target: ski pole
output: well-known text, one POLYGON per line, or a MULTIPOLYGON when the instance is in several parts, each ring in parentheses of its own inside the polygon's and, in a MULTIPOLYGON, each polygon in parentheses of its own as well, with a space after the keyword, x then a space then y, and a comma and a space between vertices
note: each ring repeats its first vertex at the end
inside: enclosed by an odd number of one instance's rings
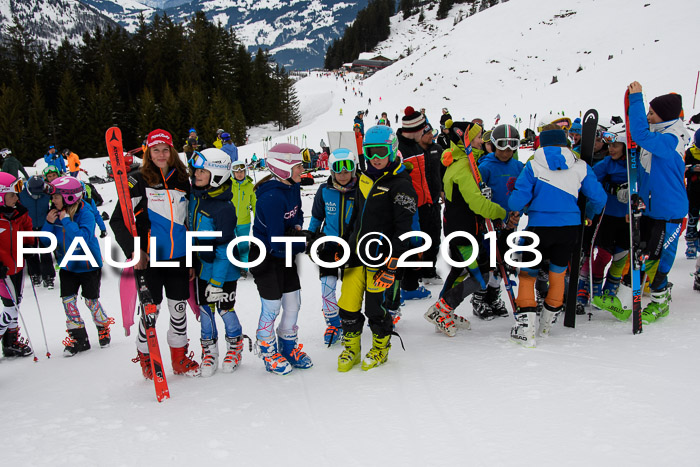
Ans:
POLYGON ((26 336, 29 347, 32 349, 32 353, 34 356, 33 361, 38 363, 38 358, 36 357, 36 353, 34 352, 33 347, 27 326, 22 314, 19 309, 19 305, 15 296, 10 287, 7 283, 8 278, 7 277, 3 280, 3 284, 7 291, 8 295, 13 302, 23 326, 26 336))
POLYGON ((50 358, 51 356, 48 346, 42 314, 41 310, 40 305, 36 291, 35 284, 30 281, 32 285, 33 294, 35 298, 40 319, 40 321, 44 342, 45 340, 46 354, 47 358, 50 358))

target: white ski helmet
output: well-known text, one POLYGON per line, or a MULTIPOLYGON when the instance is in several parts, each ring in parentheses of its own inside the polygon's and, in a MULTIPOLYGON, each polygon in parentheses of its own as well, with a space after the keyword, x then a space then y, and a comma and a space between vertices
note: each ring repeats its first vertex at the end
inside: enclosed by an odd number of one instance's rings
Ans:
POLYGON ((333 174, 339 173, 345 170, 351 172, 354 177, 356 173, 357 163, 357 157, 353 152, 345 148, 338 148, 331 153, 328 160, 328 166, 333 174))
POLYGON ((616 142, 620 142, 627 145, 627 135, 626 130, 625 123, 621 123, 615 125, 611 127, 606 131, 602 131, 601 134, 604 142, 609 143, 616 142), (614 134, 614 137, 610 136, 610 134, 614 134))
POLYGON ((272 147, 269 151, 265 162, 267 167, 274 176, 281 180, 286 180, 290 178, 292 174, 292 167, 303 163, 303 156, 299 147, 290 143, 279 143, 272 147))
POLYGON ((561 129, 568 131, 571 127, 572 123, 571 119, 562 115, 556 114, 550 111, 541 115, 538 121, 537 128, 536 127, 537 133, 541 132, 543 127, 550 124, 554 124, 561 127, 561 129))
POLYGON ((223 151, 217 148, 208 148, 201 151, 194 151, 193 155, 189 162, 192 167, 196 169, 203 169, 209 171, 211 174, 210 186, 215 188, 220 186, 230 179, 231 175, 231 157, 223 151))

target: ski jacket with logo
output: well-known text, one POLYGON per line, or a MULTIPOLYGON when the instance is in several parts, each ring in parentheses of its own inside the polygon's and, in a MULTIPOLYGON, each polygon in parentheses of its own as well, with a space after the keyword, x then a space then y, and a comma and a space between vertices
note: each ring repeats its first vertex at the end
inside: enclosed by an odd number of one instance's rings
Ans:
POLYGON ((524 168, 524 164, 518 160, 514 156, 506 162, 502 162, 496 157, 495 153, 490 153, 479 160, 478 168, 484 182, 492 191, 492 201, 496 203, 507 211, 508 209, 508 200, 514 183, 524 168))
MULTIPOLYGON (((8 268, 7 276, 13 275, 22 270, 23 265, 17 266, 17 256, 18 232, 23 231, 32 231, 32 221, 29 215, 26 207, 19 204, 14 208, 4 206, 0 207, 0 263, 8 268)), ((24 246, 32 246, 35 242, 34 238, 27 237, 23 240, 24 246)))
MULTIPOLYGON (((160 181, 153 186, 147 186, 140 171, 128 177, 129 189, 135 216, 137 232, 140 238, 141 249, 151 255, 156 254, 155 258, 160 261, 165 261, 184 257, 186 250, 186 223, 188 215, 188 201, 191 189, 189 181, 182 181, 178 180, 176 169, 170 169, 165 175, 160 171, 160 181), (153 236, 156 240, 156 248, 154 252, 149 238, 153 236)), ((110 221, 110 225, 117 241, 128 259, 133 253, 133 240, 131 234, 125 226, 119 201, 117 202, 110 221)))
POLYGON ((593 171, 607 194, 607 201, 604 214, 609 216, 618 217, 625 217, 628 213, 628 204, 620 202, 617 197, 617 191, 621 185, 628 182, 626 162, 625 156, 617 160, 613 160, 611 156, 607 156, 593 167, 593 171))
POLYGON ((240 181, 236 180, 232 177, 232 201, 236 211, 237 221, 237 225, 251 224, 251 212, 255 214, 256 206, 256 198, 253 181, 249 176, 240 181))
POLYGON ((193 187, 189 208, 189 224, 192 231, 218 231, 222 232, 222 237, 198 237, 194 239, 194 244, 200 246, 211 246, 213 251, 207 252, 196 252, 200 261, 196 273, 199 278, 217 287, 221 287, 226 282, 236 281, 240 277, 239 270, 228 259, 226 253, 227 246, 235 237, 235 229, 237 222, 236 211, 232 203, 231 181, 229 180, 221 186, 204 190, 193 187))
MULTIPOLYGON (((88 272, 101 268, 103 264, 98 240, 94 233, 96 224, 93 212, 87 206, 81 199, 79 207, 71 220, 69 216, 64 217, 63 220, 57 218, 55 223, 45 222, 42 230, 53 233, 57 237, 58 244, 55 251, 58 263, 61 262, 67 250, 76 238, 80 237, 84 240, 88 247, 92 256, 96 260, 97 267, 92 266, 87 260, 72 260, 67 263, 65 269, 71 272, 78 273, 88 272)), ((74 250, 73 255, 83 255, 87 253, 79 246, 74 250)), ((40 242, 45 246, 49 245, 49 240, 41 237, 40 242)))
POLYGON ((409 169, 409 173, 417 198, 417 206, 420 207, 425 204, 433 204, 426 176, 426 168, 425 155, 424 151, 420 145, 414 141, 403 136, 403 130, 399 129, 396 134, 398 139, 399 146, 398 148, 401 153, 403 164, 409 169))
POLYGON ((581 224, 581 213, 577 204, 579 190, 583 192, 589 200, 589 210, 586 214, 588 218, 601 212, 607 200, 603 187, 597 180, 592 168, 582 160, 577 158, 569 147, 545 146, 537 149, 532 159, 528 161, 515 183, 515 188, 510 197, 508 204, 511 211, 522 211, 527 205, 528 226, 569 226, 581 224))
MULTIPOLYGON (((445 195, 444 226, 444 232, 446 236, 456 231, 466 231, 473 235, 479 234, 479 226, 482 218, 497 219, 504 219, 507 214, 504 208, 483 196, 474 178, 471 168, 468 154, 462 144, 457 145, 452 141, 450 149, 444 152, 442 157, 443 165, 447 166, 443 180, 445 195)), ((466 238, 458 237, 451 242, 454 245, 465 245, 470 244, 466 238)), ((472 150, 470 146, 467 150, 472 150)))
MULTIPOLYGON (((257 200, 256 213, 253 225, 253 235, 264 243, 267 253, 279 258, 285 258, 285 244, 280 242, 272 242, 271 238, 276 236, 283 237, 288 230, 292 230, 299 226, 303 226, 303 215, 300 191, 300 185, 296 183, 288 185, 274 178, 269 179, 257 185, 256 194, 257 200)), ((294 242, 291 249, 293 255, 303 252, 305 248, 304 243, 294 242)))
POLYGON ((681 119, 677 119, 656 124, 648 124, 643 102, 642 93, 629 94, 629 129, 632 139, 640 148, 640 165, 644 170, 639 172, 639 193, 646 206, 644 215, 654 219, 675 220, 679 222, 688 214, 688 201, 684 181, 685 166, 684 159, 684 149, 690 138, 681 119))
POLYGON ((356 200, 356 182, 351 181, 352 187, 346 191, 341 192, 334 186, 333 177, 329 176, 327 182, 319 187, 314 198, 312 210, 312 217, 308 229, 313 232, 318 232, 320 228, 325 235, 343 237, 352 227, 350 223, 352 218, 354 205, 356 200))
MULTIPOLYGON (((397 160, 388 165, 381 173, 370 175, 366 173, 361 174, 358 180, 358 189, 356 201, 354 208, 356 212, 349 243, 352 251, 349 263, 350 267, 362 265, 356 254, 357 242, 365 235, 371 233, 381 233, 389 239, 392 247, 391 256, 397 258, 409 249, 409 240, 399 240, 399 236, 412 230, 414 217, 417 212, 417 197, 409 175, 404 165, 397 160)), ((374 244, 374 250, 369 253, 374 256, 382 255, 386 257, 389 253, 387 249, 374 244)))

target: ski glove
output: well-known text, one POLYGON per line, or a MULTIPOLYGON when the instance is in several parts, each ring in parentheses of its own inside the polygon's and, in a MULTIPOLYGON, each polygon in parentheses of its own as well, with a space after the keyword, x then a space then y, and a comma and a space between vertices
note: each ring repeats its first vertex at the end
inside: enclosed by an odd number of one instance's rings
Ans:
POLYGON ((617 192, 617 197, 618 201, 622 203, 627 204, 629 199, 629 190, 626 184, 625 185, 620 187, 620 188, 617 192))
POLYGON ((216 287, 212 284, 208 284, 205 290, 205 297, 208 303, 217 303, 225 299, 227 295, 222 288, 216 287))
POLYGON ((102 230, 100 234, 100 238, 105 238, 107 236, 107 232, 106 230, 102 230))
POLYGON ((0 265, 0 280, 4 280, 7 276, 7 274, 9 270, 6 266, 2 265, 0 265))
POLYGON ((392 257, 387 262, 381 269, 376 272, 373 278, 375 286, 386 289, 390 288, 393 284, 395 279, 398 258, 392 257))

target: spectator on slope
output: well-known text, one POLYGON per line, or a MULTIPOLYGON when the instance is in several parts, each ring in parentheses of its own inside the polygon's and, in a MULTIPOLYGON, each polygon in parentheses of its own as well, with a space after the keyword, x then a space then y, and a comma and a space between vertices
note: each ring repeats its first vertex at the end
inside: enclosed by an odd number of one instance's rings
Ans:
POLYGON ((0 157, 2 160, 2 172, 8 173, 17 179, 19 176, 20 171, 28 181, 29 177, 24 167, 18 159, 13 155, 11 150, 7 148, 3 148, 0 152, 0 157))
POLYGON ((365 115, 363 111, 358 111, 354 119, 353 124, 353 129, 355 124, 358 124, 360 129, 360 133, 363 137, 364 135, 364 124, 363 119, 365 115))
POLYGON ((44 155, 44 161, 50 166, 55 166, 59 170, 59 174, 63 174, 66 173, 66 167, 65 162, 62 156, 56 152, 55 146, 51 145, 48 150, 47 154, 44 155))
POLYGON ((230 158, 232 163, 238 161, 238 149, 233 142, 231 137, 229 133, 225 132, 220 135, 222 143, 221 150, 225 152, 230 158))
POLYGON ((63 152, 63 156, 67 159, 67 168, 69 173, 71 177, 77 178, 80 171, 80 161, 79 156, 75 153, 66 148, 63 152))

